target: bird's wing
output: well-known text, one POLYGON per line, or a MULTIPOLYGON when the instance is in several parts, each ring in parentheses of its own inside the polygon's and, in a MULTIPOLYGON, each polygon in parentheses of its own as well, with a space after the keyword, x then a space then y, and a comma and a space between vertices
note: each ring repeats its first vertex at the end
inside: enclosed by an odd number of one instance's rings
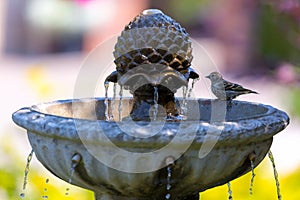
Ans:
POLYGON ((223 85, 224 83, 224 89, 227 91, 232 91, 244 93, 257 93, 257 92, 247 89, 242 86, 238 84, 234 83, 224 80, 223 85))
POLYGON ((227 90, 242 91, 246 88, 243 88, 241 85, 234 83, 224 80, 223 85, 224 83, 224 89, 227 90))

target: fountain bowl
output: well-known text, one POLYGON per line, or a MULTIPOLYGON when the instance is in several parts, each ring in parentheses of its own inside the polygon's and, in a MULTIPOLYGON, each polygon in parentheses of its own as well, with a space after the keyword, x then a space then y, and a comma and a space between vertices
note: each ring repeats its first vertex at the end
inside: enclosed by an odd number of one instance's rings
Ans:
MULTIPOLYGON (((88 98, 84 99, 62 100, 40 104, 20 109, 13 114, 13 121, 18 125, 26 129, 29 140, 37 158, 48 170, 58 177, 77 186, 94 191, 96 199, 164 199, 167 192, 171 195, 172 199, 197 199, 198 193, 207 189, 224 184, 250 171, 251 167, 249 155, 255 155, 254 166, 258 165, 266 155, 272 144, 273 136, 284 129, 289 124, 289 118, 286 113, 268 105, 239 101, 233 101, 222 117, 213 117, 213 109, 219 108, 223 101, 207 99, 187 99, 187 107, 188 119, 183 122, 165 122, 158 133, 144 138, 128 135, 120 127, 120 120, 115 116, 115 121, 105 121, 105 98, 88 98), (167 166, 163 159, 169 159, 167 154, 160 160, 159 155, 156 162, 148 161, 142 153, 153 152, 162 148, 171 143, 174 151, 182 151, 181 145, 190 144, 174 162, 172 167, 171 190, 166 192, 167 176, 167 166), (114 146, 129 152, 141 152, 137 157, 124 157, 114 146), (216 143, 201 157, 199 153, 202 145, 216 143), (98 156, 107 156, 104 161, 97 157, 97 152, 89 151, 89 145, 96 148, 101 147, 98 156), (80 155, 80 160, 74 168, 74 174, 71 176, 74 155, 80 155), (141 171, 152 165, 159 169, 141 171), (108 138, 115 146, 107 145, 108 138), (172 141, 176 135, 179 135, 176 141, 172 141), (105 134, 99 134, 100 128, 105 134), (111 166, 106 164, 111 162, 111 166)), ((121 117, 129 116, 133 102, 131 98, 123 99, 121 117)), ((114 106, 113 115, 118 116, 118 109, 114 106)), ((162 124, 154 122, 150 124, 154 127, 162 124)), ((113 106, 111 98, 108 105, 113 106)), ((120 103, 116 100, 115 105, 120 103)))

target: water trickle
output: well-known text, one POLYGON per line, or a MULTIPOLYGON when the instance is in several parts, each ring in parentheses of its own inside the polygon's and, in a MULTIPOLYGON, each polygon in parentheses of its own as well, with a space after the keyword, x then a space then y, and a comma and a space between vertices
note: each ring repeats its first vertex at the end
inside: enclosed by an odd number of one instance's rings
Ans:
POLYGON ((75 168, 72 167, 70 170, 70 174, 68 182, 69 183, 71 184, 72 183, 72 179, 75 171, 75 168))
POLYGON ((250 159, 251 165, 251 171, 252 175, 251 176, 250 187, 249 191, 251 196, 253 193, 253 186, 255 174, 254 171, 254 162, 251 160, 250 159))
POLYGON ((232 195, 232 191, 230 182, 227 183, 228 191, 228 199, 231 200, 233 199, 232 195))
POLYGON ((109 113, 108 97, 108 95, 109 82, 107 82, 107 80, 104 84, 105 90, 105 102, 104 100, 105 108, 105 117, 106 121, 109 121, 110 120, 109 113))
POLYGON ((114 83, 113 88, 113 96, 111 104, 111 109, 110 120, 113 121, 114 119, 113 112, 115 108, 116 97, 117 91, 117 83, 114 83))
MULTIPOLYGON (((28 176, 30 165, 30 163, 32 159, 34 151, 32 149, 31 151, 27 158, 27 161, 24 174, 23 187, 24 188, 22 188, 24 192, 25 191, 27 184, 28 176)), ((21 199, 22 198, 26 197, 25 196, 25 193, 23 192, 20 194, 21 199)))
POLYGON ((119 117, 119 121, 122 121, 122 105, 123 91, 123 86, 120 86, 119 97, 119 102, 118 111, 119 117))
POLYGON ((184 115, 187 113, 187 89, 188 91, 187 86, 183 86, 182 88, 183 98, 181 108, 181 114, 184 115))
MULTIPOLYGON (((76 153, 75 153, 72 158, 71 160, 71 164, 70 175, 68 181, 68 183, 72 184, 73 174, 74 176, 75 169, 78 165, 80 162, 82 158, 82 156, 80 154, 76 153)), ((69 190, 71 189, 67 188, 66 189, 65 195, 67 195, 65 196, 69 195, 69 190)))
POLYGON ((30 163, 32 159, 34 151, 32 149, 31 151, 27 158, 27 162, 24 175, 23 190, 27 189, 26 188, 28 176, 29 171, 30 163))
POLYGON ((281 200, 282 198, 280 190, 280 185, 278 175, 276 168, 276 167, 273 155, 271 151, 269 151, 268 154, 268 156, 272 164, 274 175, 274 177, 276 182, 277 194, 278 200, 281 200))
POLYGON ((248 159, 249 157, 251 169, 251 178, 249 192, 251 196, 253 193, 253 186, 255 174, 254 171, 254 166, 255 168, 254 163, 254 161, 256 157, 256 155, 253 151, 253 153, 249 154, 248 159))
POLYGON ((71 161, 71 165, 70 174, 68 182, 69 183, 71 184, 72 183, 72 179, 75 171, 75 169, 78 165, 80 162, 82 158, 80 154, 76 153, 75 153, 72 158, 71 161))
POLYGON ((194 88, 195 84, 195 82, 199 80, 200 79, 194 79, 193 78, 192 83, 187 96, 189 99, 191 96, 191 94, 194 88))
POLYGON ((158 89, 155 85, 154 90, 154 102, 153 117, 154 122, 155 121, 157 117, 158 109, 158 100, 159 96, 158 93, 158 89))
POLYGON ((172 170, 172 166, 173 167, 175 163, 174 164, 174 159, 172 157, 168 157, 166 160, 167 168, 167 175, 166 186, 167 194, 165 195, 165 199, 167 200, 171 199, 171 196, 170 191, 172 186, 171 185, 172 170))

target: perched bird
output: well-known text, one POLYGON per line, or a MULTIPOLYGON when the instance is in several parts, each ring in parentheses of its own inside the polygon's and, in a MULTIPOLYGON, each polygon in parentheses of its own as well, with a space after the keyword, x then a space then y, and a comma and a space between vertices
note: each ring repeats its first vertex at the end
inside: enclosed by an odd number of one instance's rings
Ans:
POLYGON ((221 74, 217 72, 212 72, 207 76, 205 77, 211 80, 211 89, 213 93, 218 99, 223 100, 227 100, 229 101, 235 98, 240 95, 252 93, 258 94, 258 93, 249 89, 247 89, 238 84, 234 83, 224 80, 221 74))

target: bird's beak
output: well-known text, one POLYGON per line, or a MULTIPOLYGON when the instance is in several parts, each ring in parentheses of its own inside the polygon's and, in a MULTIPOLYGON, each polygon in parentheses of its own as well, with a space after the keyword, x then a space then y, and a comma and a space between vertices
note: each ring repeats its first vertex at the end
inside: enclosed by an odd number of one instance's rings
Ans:
POLYGON ((209 74, 208 76, 205 76, 205 78, 210 78, 209 74))

